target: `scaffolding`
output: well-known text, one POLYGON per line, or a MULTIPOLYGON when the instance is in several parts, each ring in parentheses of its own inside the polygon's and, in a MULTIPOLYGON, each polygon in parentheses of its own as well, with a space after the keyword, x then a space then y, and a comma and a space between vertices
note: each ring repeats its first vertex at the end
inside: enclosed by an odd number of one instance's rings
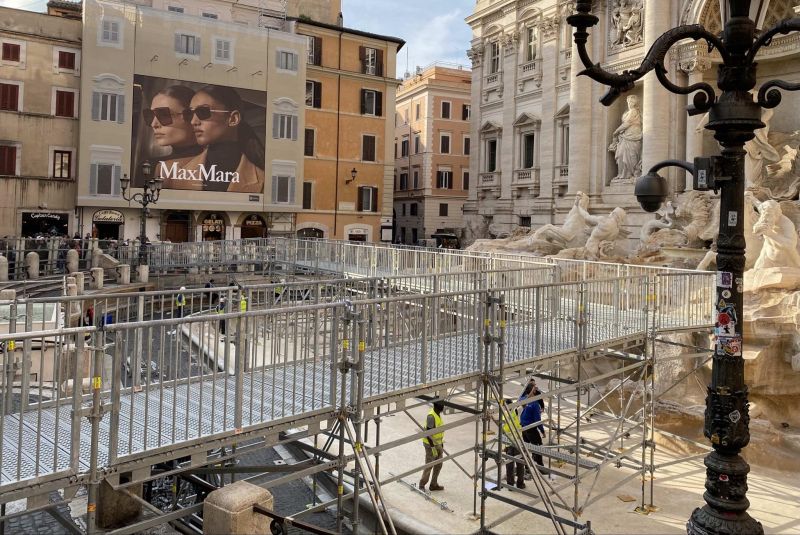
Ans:
MULTIPOLYGON (((266 488, 308 476, 321 485, 326 477, 335 478, 335 497, 297 513, 296 518, 334 507, 340 530, 347 516, 353 526, 363 522, 360 495, 375 512, 377 533, 395 533, 382 489, 429 466, 382 476, 380 454, 434 433, 426 429, 383 443, 380 428, 387 415, 404 414, 437 396, 463 417, 443 427, 474 426, 474 445, 448 452, 428 465, 451 462, 474 481, 473 512, 486 534, 523 511, 551 519, 555 533, 590 533, 592 524, 583 518, 586 508, 604 496, 596 491, 600 472, 608 466, 631 470, 616 486, 641 479, 640 512, 653 510, 657 344, 675 344, 665 336, 676 331, 701 331, 709 326, 713 274, 661 269, 580 281, 580 275, 610 269, 590 262, 564 267, 533 260, 438 256, 427 251, 360 249, 320 242, 313 251, 306 242, 271 253, 270 263, 299 267, 304 280, 185 290, 185 305, 177 311, 178 290, 15 300, 8 306, 8 334, 1 334, 3 373, 0 503, 27 497, 28 511, 54 509, 39 498, 59 489, 68 500, 80 486, 88 487, 94 504, 101 482, 122 493, 143 484, 151 488, 173 477, 194 501, 173 498, 173 508, 164 518, 150 516, 126 528, 127 532, 165 522, 193 522, 204 494, 238 474, 274 471, 274 467, 242 467, 235 460, 260 448, 293 443, 311 455, 266 488), (545 445, 530 446, 514 430, 506 437, 500 422, 510 411, 541 399, 548 401, 545 445), (507 486, 501 473, 508 461, 527 465, 536 491, 497 492, 507 486), (524 384, 533 376, 548 384, 543 394, 504 406, 499 403, 516 382, 524 384), (383 263, 397 267, 448 266, 425 274, 375 276, 383 263), (514 511, 497 516, 486 506, 490 500, 512 504, 514 511), (101 321, 81 324, 88 306, 101 321), (347 278, 329 278, 335 264, 347 278), (611 388, 601 392, 598 388, 616 378, 611 388), (472 456, 471 471, 461 458, 472 456), (24 444, 38 444, 35 455, 24 444), (541 454, 544 467, 533 460, 541 454)), ((682 359, 705 354, 698 347, 682 359)))

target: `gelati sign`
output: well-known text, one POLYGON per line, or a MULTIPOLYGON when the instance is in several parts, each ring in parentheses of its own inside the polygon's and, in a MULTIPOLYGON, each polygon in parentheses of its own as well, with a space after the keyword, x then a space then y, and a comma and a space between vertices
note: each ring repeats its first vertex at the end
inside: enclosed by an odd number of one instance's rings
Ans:
POLYGON ((116 210, 108 209, 103 209, 95 212, 93 216, 93 223, 113 223, 120 224, 124 223, 124 217, 122 213, 116 210))

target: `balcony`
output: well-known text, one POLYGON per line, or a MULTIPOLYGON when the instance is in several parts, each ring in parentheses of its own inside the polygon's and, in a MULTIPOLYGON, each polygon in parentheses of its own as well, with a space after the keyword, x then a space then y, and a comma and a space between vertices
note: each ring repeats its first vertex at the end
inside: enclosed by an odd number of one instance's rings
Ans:
POLYGON ((567 163, 563 165, 557 166, 555 168, 556 171, 554 179, 554 185, 568 184, 569 171, 569 167, 567 163))
POLYGON ((497 72, 485 76, 484 81, 484 90, 492 89, 498 87, 502 85, 502 72, 497 72))
POLYGON ((534 168, 523 169, 519 169, 514 172, 514 183, 522 185, 537 184, 539 183, 540 171, 538 167, 532 167, 534 168))
POLYGON ((528 79, 534 77, 536 73, 541 70, 541 59, 536 59, 529 62, 523 64, 519 66, 520 78, 528 79))
POLYGON ((479 183, 480 187, 491 187, 499 185, 500 176, 500 172, 488 172, 480 174, 480 181, 479 183))

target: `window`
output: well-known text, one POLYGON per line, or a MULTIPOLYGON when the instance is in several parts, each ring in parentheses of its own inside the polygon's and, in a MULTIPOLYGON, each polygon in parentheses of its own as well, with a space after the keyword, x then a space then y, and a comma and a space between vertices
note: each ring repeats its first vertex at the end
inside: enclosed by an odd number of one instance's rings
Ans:
POLYGON ((121 166, 107 163, 92 163, 90 170, 90 194, 95 195, 118 195, 120 186, 121 166))
POLYGON ((303 186, 302 209, 311 209, 312 205, 312 192, 313 182, 304 182, 303 186))
POLYGON ((440 139, 440 154, 450 154, 450 134, 441 134, 440 139))
POLYGON ((416 228, 412 228, 411 230, 412 244, 416 244, 418 240, 418 229, 416 228))
POLYGON ((419 154, 421 151, 420 136, 415 134, 414 139, 414 154, 419 154))
POLYGON ((471 142, 470 137, 464 137, 463 144, 463 154, 466 155, 470 155, 471 146, 471 142))
POLYGON ((53 178, 68 179, 72 178, 72 151, 62 150, 53 150, 53 165, 52 174, 53 178))
POLYGON ((60 69, 71 70, 75 70, 76 60, 76 54, 73 52, 62 51, 58 51, 58 66, 60 69))
POLYGON ((376 137, 373 135, 368 135, 364 134, 366 135, 362 135, 362 161, 371 162, 376 162, 376 137))
POLYGON ((21 47, 19 44, 3 42, 2 47, 2 60, 12 62, 20 62, 21 52, 21 47))
POLYGON ((498 73, 500 69, 500 46, 499 42, 495 41, 490 44, 489 65, 490 70, 490 74, 498 73))
POLYGON ((405 243, 406 241, 406 229, 405 227, 401 227, 400 232, 401 235, 400 240, 401 243, 405 243))
POLYGON ((441 104, 441 118, 444 119, 450 119, 451 103, 444 100, 441 104))
POLYGON ((522 227, 530 228, 531 226, 531 217, 529 216, 520 216, 519 221, 519 226, 522 227))
POLYGON ((405 137, 401 142, 401 157, 407 157, 409 154, 409 141, 407 137, 405 137))
POLYGON ((232 61, 231 41, 218 38, 214 40, 214 49, 215 47, 214 58, 217 61, 224 62, 228 63, 232 61))
POLYGON ((522 135, 522 168, 527 169, 533 168, 535 164, 535 133, 527 133, 522 135))
POLYGON ((176 53, 196 56, 200 56, 201 46, 201 38, 197 36, 189 34, 175 34, 175 38, 174 49, 176 53))
POLYGON ((462 106, 462 120, 467 121, 471 120, 471 106, 466 104, 465 104, 463 105, 462 106))
POLYGON ((446 203, 440 203, 439 206, 439 216, 442 217, 447 217, 448 215, 448 204, 446 203))
POLYGON ((453 189, 452 171, 448 170, 438 170, 437 173, 437 188, 444 189, 453 189))
POLYGON ((273 138, 278 139, 297 140, 297 116, 286 114, 273 114, 273 138))
POLYGON ((322 41, 320 37, 312 36, 306 36, 307 40, 308 50, 308 54, 307 63, 310 65, 321 65, 321 49, 322 41))
POLYGON ((383 51, 368 47, 360 47, 359 54, 359 58, 361 62, 362 69, 362 73, 372 75, 383 76, 383 51))
POLYGON ((104 43, 115 44, 119 44, 121 40, 120 37, 120 33, 121 25, 119 21, 106 19, 102 21, 100 41, 104 43))
POLYGON ((486 172, 495 172, 497 167, 497 153, 498 143, 497 139, 491 139, 487 141, 486 158, 486 172))
POLYGON ((416 203, 411 203, 409 207, 409 212, 411 216, 418 216, 418 204, 416 203))
POLYGON ((401 205, 401 214, 402 216, 406 216, 406 205, 407 204, 403 203, 401 205))
POLYGON ((408 188, 408 173, 401 173, 399 177, 399 190, 407 190, 408 188))
POLYGON ((92 120, 99 121, 109 121, 122 123, 124 120, 124 96, 110 93, 93 92, 92 99, 92 120))
POLYGON ((298 67, 298 58, 297 54, 291 51, 280 50, 277 53, 277 61, 278 69, 288 71, 297 71, 298 67))
POLYGON ((469 190, 470 176, 470 175, 469 171, 464 171, 463 174, 463 190, 467 191, 469 190))
POLYGON ((17 175, 17 145, 0 145, 0 175, 17 175))
POLYGON ((305 128, 304 149, 304 156, 314 156, 315 148, 315 131, 310 128, 305 128))
POLYGON ((168 11, 178 13, 184 13, 184 9, 183 7, 175 6, 168 6, 168 11))
POLYGON ((413 188, 418 190, 419 186, 419 171, 414 169, 413 174, 413 188))
POLYGON ((55 100, 54 115, 60 117, 66 117, 71 118, 75 117, 75 93, 71 91, 57 90, 56 88, 55 93, 55 100))
POLYGON ((415 105, 415 120, 419 120, 420 118, 420 105, 421 104, 417 103, 415 105))
POLYGON ((274 203, 294 203, 294 184, 295 182, 294 177, 286 176, 273 176, 272 201, 274 203))
POLYGON ((367 115, 382 116, 382 92, 368 89, 361 89, 361 115, 367 115))
POLYGON ((536 60, 537 50, 537 36, 535 28, 528 28, 526 33, 525 54, 525 61, 529 62, 536 60))
POLYGON ((321 108, 321 92, 322 86, 320 82, 316 81, 312 81, 308 80, 310 81, 306 81, 306 93, 305 102, 306 106, 309 106, 315 108, 321 108))
POLYGON ((214 13, 204 12, 202 13, 202 17, 212 19, 218 19, 218 15, 214 13))
POLYGON ((562 165, 569 165, 569 146, 570 128, 569 124, 568 119, 560 125, 561 141, 561 161, 562 165))
POLYGON ((378 212, 378 188, 366 186, 358 187, 358 205, 357 210, 361 212, 378 212))
POLYGON ((0 83, 0 110, 13 111, 20 111, 19 104, 19 94, 20 86, 16 84, 0 83))

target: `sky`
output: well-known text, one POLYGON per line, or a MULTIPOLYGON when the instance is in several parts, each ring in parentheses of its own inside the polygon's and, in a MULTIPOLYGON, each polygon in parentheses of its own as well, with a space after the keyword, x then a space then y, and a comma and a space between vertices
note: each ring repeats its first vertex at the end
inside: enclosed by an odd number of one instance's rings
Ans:
MULTIPOLYGON (((406 44, 398 56, 397 67, 397 76, 402 77, 407 65, 410 72, 417 66, 425 66, 435 61, 439 61, 470 66, 466 53, 471 37, 471 30, 464 20, 474 8, 475 0, 342 0, 345 26, 369 32, 394 36, 405 40, 406 44)), ((47 0, 0 0, 0 6, 45 11, 47 0)))

